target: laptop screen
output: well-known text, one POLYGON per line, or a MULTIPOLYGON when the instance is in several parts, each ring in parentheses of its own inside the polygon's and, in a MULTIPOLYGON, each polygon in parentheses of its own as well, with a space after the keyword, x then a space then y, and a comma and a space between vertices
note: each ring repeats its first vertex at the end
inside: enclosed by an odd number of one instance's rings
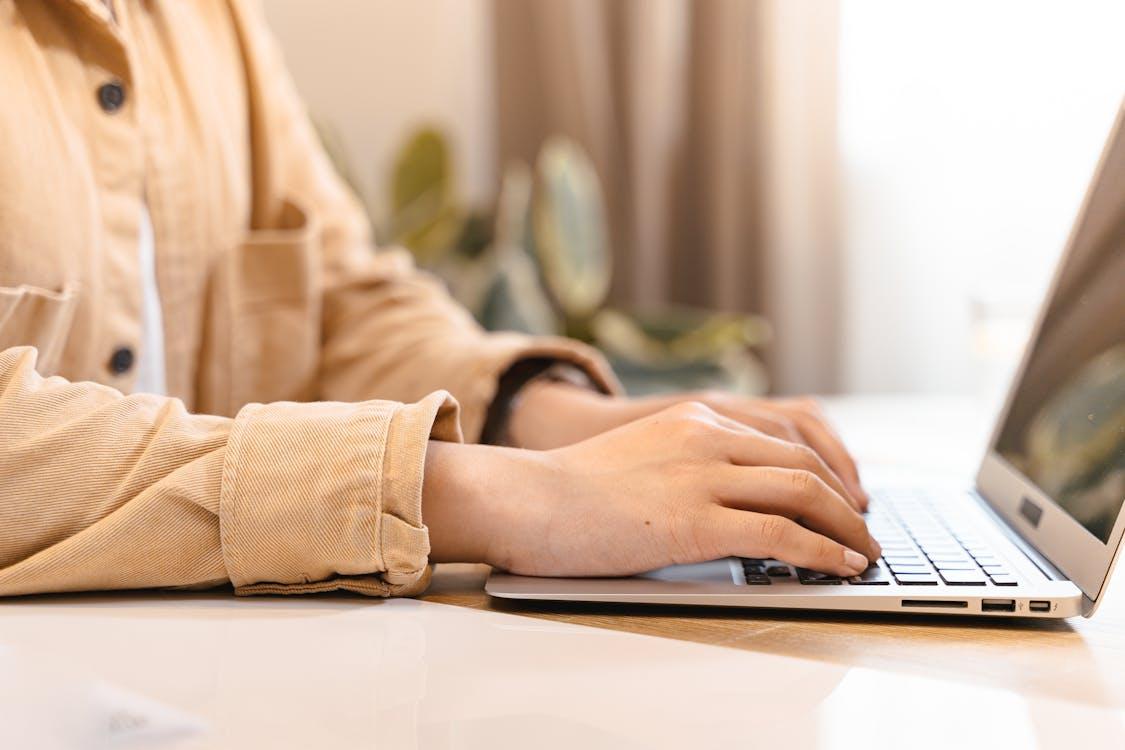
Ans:
POLYGON ((1125 145, 1119 136, 1109 153, 1099 181, 1090 196, 1085 216, 1055 283, 1054 291, 997 439, 995 450, 1104 544, 1108 542, 1125 499, 1125 145))

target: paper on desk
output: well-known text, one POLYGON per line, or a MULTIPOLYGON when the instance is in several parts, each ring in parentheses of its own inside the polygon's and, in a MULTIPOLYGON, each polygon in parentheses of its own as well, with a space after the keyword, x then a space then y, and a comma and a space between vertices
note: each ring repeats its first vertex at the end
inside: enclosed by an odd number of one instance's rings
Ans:
POLYGON ((6 647, 0 644, 0 748, 89 748, 93 750, 170 747, 189 737, 203 732, 206 726, 200 719, 177 709, 102 680, 80 674, 39 655, 6 647))

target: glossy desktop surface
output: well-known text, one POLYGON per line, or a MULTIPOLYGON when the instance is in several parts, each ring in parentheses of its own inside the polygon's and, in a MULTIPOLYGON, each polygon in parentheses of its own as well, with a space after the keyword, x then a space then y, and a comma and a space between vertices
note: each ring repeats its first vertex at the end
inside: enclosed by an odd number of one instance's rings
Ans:
MULTIPOLYGON (((0 606, 7 656, 20 655, 21 670, 4 670, 27 686, 46 670, 60 693, 47 717, 65 713, 85 717, 84 723, 6 719, 0 730, 3 747, 56 747, 297 748, 634 748, 707 746, 813 748, 884 747, 1054 747, 1086 735, 1090 747, 1108 747, 1107 738, 1125 736, 1125 715, 1120 707, 1064 700, 957 680, 718 647, 409 600, 378 603, 348 599, 238 601, 221 595, 187 595, 124 599, 88 597, 0 606), (151 702, 120 709, 101 708, 84 693, 59 687, 90 677, 151 702), (147 734, 117 743, 105 727, 113 723, 122 739, 148 721, 147 734), (61 619, 68 624, 69 639, 52 638, 61 619)), ((35 717, 33 702, 50 693, 41 690, 6 700, 0 711, 35 717)), ((1084 663, 1092 680, 1098 682, 1098 666, 1084 663)))

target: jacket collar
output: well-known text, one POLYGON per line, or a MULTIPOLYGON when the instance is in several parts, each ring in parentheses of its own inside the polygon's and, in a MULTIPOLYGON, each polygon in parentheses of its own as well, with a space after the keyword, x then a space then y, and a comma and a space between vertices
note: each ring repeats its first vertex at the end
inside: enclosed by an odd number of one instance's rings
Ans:
POLYGON ((124 41, 118 20, 104 0, 52 0, 60 5, 67 6, 80 14, 95 27, 124 47, 124 41))

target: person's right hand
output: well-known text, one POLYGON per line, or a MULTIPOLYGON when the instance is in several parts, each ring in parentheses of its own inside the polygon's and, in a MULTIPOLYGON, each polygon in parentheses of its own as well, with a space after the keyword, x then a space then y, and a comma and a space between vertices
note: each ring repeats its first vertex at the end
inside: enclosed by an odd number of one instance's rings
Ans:
POLYGON ((776 559, 844 577, 860 573, 881 553, 861 517, 847 501, 840 481, 811 448, 768 436, 697 403, 683 403, 567 447, 541 452, 432 443, 424 489, 423 517, 430 530, 433 561, 482 561, 513 573, 543 576, 614 576, 635 574, 673 564, 700 562, 730 556, 776 559))

